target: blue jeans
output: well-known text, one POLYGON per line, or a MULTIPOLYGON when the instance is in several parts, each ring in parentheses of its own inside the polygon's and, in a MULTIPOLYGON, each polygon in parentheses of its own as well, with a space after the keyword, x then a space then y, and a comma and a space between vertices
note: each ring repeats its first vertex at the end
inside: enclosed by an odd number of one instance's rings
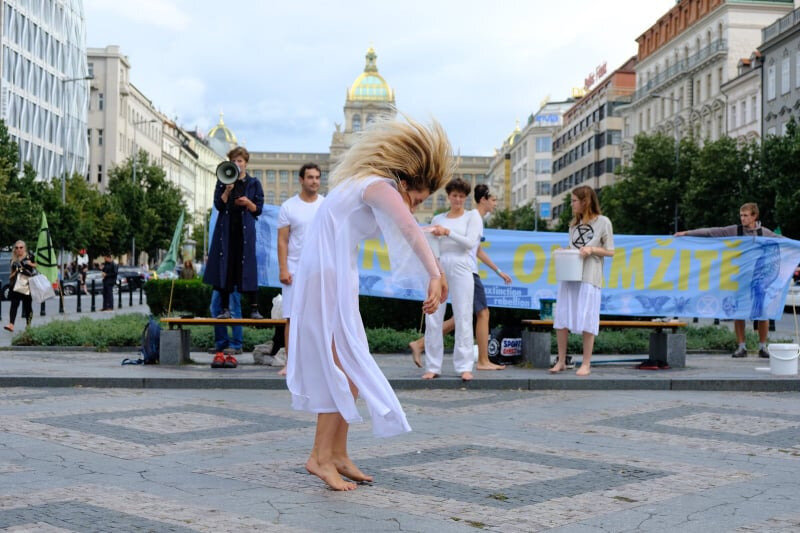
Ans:
MULTIPOLYGON (((214 326, 215 347, 217 351, 221 351, 226 348, 241 349, 243 345, 243 330, 242 326, 231 326, 232 335, 228 335, 228 326, 214 326)), ((234 290, 230 293, 229 300, 229 310, 233 318, 242 318, 241 307, 241 296, 238 290, 234 290)), ((220 295, 218 291, 213 290, 210 308, 211 316, 215 317, 222 312, 222 304, 220 295)))

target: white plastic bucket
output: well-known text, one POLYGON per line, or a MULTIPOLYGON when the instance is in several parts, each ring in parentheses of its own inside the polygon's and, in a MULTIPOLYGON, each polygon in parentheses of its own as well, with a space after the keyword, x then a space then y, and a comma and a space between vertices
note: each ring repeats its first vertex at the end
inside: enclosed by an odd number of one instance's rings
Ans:
POLYGON ((789 375, 793 376, 798 374, 798 357, 800 354, 800 345, 796 344, 769 344, 768 349, 770 356, 770 370, 772 375, 789 375))
POLYGON ((580 255, 580 251, 576 249, 558 249, 553 252, 555 264, 556 281, 581 281, 583 274, 583 259, 580 255))

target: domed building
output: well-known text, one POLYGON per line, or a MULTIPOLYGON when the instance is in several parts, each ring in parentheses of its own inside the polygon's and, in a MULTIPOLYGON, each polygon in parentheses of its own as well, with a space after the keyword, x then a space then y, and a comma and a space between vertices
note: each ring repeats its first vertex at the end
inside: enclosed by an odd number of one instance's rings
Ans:
POLYGON ((238 144, 237 139, 233 132, 224 124, 222 111, 220 112, 219 121, 208 133, 206 138, 207 138, 209 146, 222 157, 227 157, 227 153, 238 144))

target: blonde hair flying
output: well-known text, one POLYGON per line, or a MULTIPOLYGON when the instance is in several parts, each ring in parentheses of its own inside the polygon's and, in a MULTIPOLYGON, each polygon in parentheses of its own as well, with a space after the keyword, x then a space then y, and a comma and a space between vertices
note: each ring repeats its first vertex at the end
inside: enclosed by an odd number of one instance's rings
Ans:
POLYGON ((395 180, 399 186, 401 180, 405 181, 408 190, 420 190, 427 189, 432 193, 450 180, 455 168, 455 164, 450 143, 442 126, 434 119, 428 127, 406 116, 403 121, 393 119, 374 123, 357 137, 356 141, 332 171, 331 182, 335 185, 350 179, 357 180, 372 176, 380 176, 395 180))

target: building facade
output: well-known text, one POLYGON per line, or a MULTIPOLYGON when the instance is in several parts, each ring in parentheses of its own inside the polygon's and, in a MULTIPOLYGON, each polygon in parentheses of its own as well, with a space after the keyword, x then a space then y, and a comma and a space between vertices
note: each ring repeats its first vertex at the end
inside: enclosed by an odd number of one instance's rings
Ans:
POLYGON ((1 0, 0 27, 2 31, 0 42, 0 117, 5 121, 12 139, 19 145, 20 163, 29 162, 36 171, 39 179, 47 180, 67 174, 86 174, 88 148, 86 140, 87 118, 86 112, 89 88, 86 54, 85 22, 82 2, 78 0, 57 0, 41 1, 1 0))
POLYGON ((626 149, 632 149, 634 136, 640 133, 662 132, 671 135, 678 129, 678 135, 690 134, 700 141, 717 139, 727 133, 726 114, 727 103, 720 87, 737 74, 737 66, 740 58, 749 56, 761 42, 761 30, 792 9, 792 0, 681 0, 638 38, 638 62, 636 66, 636 89, 631 104, 624 112, 626 149))
POLYGON ((615 171, 622 161, 623 120, 619 111, 629 103, 636 86, 636 58, 632 57, 608 76, 563 114, 563 125, 555 132, 553 142, 552 207, 553 219, 559 218, 572 189, 580 185, 588 185, 598 191, 616 180, 615 171))
POLYGON ((741 58, 737 66, 737 76, 722 85, 721 90, 727 103, 727 135, 741 143, 760 140, 762 136, 761 121, 761 79, 762 63, 760 53, 755 52, 748 58, 741 58))
POLYGON ((762 85, 763 89, 762 130, 765 135, 781 135, 785 133, 787 124, 793 119, 796 123, 800 122, 800 6, 762 30, 762 43, 759 49, 762 55, 762 85))

